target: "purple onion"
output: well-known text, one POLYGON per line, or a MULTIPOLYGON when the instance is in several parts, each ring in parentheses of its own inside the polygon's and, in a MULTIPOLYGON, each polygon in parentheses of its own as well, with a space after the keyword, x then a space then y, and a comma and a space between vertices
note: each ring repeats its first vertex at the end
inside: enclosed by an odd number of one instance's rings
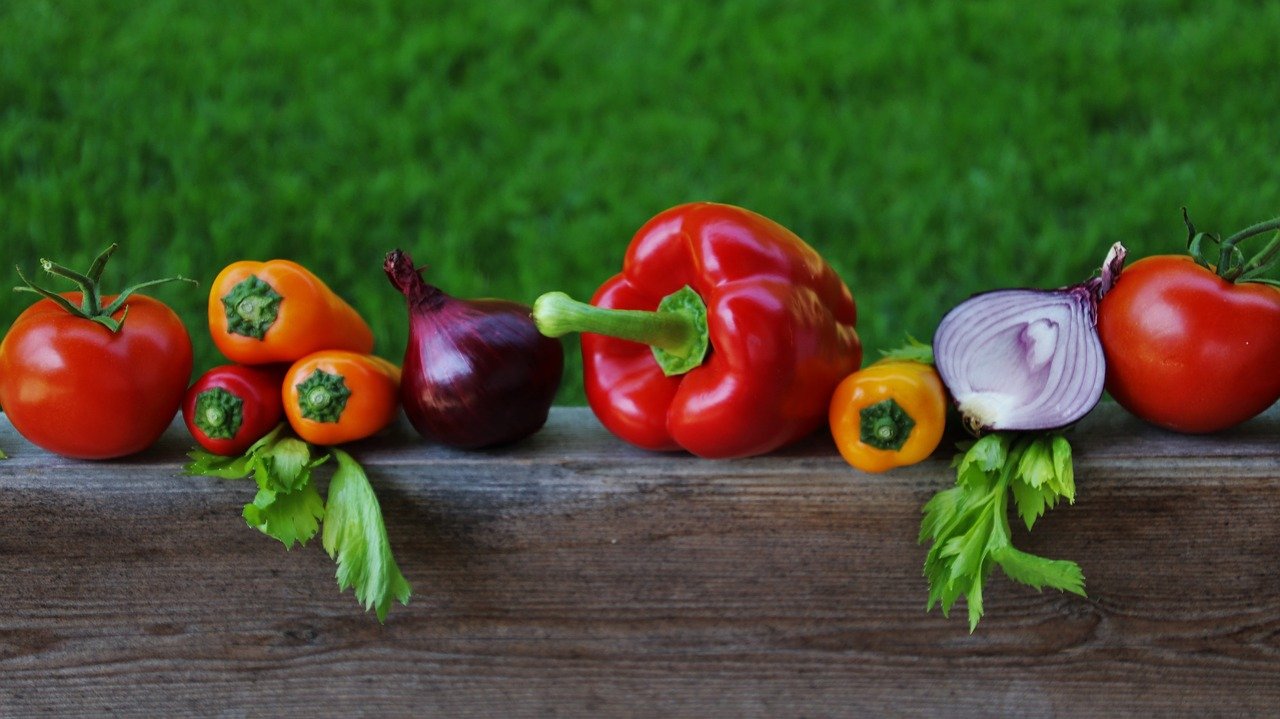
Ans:
POLYGON ((409 338, 402 369, 401 398, 404 410, 414 427, 426 438, 457 447, 471 449, 513 442, 537 432, 545 423, 561 379, 563 368, 563 350, 560 341, 543 336, 532 322, 529 306, 498 299, 460 300, 425 282, 409 255, 397 249, 386 256, 384 271, 408 302, 410 322, 409 338))
POLYGON ((1108 254, 1099 277, 1058 290, 1007 289, 978 294, 952 309, 942 320, 932 341, 936 368, 958 406, 967 427, 974 433, 987 430, 1042 430, 1063 427, 1080 419, 1096 405, 1102 394, 1105 376, 1105 359, 1096 328, 1098 304, 1123 267, 1126 249, 1117 242, 1108 254))

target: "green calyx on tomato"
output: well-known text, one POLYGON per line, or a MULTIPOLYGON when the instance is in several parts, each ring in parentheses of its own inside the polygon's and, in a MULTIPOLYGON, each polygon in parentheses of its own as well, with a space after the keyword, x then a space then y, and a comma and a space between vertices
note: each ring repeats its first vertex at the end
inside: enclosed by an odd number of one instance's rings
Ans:
POLYGON ((1223 240, 1218 234, 1197 232, 1184 206, 1183 219, 1188 231, 1188 251, 1197 264, 1216 273, 1220 277, 1229 282, 1252 282, 1280 286, 1280 281, 1263 276, 1280 263, 1280 218, 1261 222, 1246 228, 1223 240), (1273 231, 1278 232, 1259 253, 1247 260, 1238 245, 1244 240, 1273 231), (1210 255, 1215 252, 1210 246, 1216 247, 1216 258, 1210 255))
POLYGON ((233 439, 243 423, 243 400, 224 389, 220 388, 213 388, 197 394, 193 422, 209 437, 215 439, 233 439))
POLYGON ((710 345, 706 304, 694 289, 687 285, 663 298, 655 311, 605 309, 574 300, 562 292, 552 292, 539 297, 532 309, 532 316, 540 332, 549 337, 559 337, 572 332, 589 332, 650 345, 655 359, 666 377, 684 374, 703 364, 710 345))
POLYGON ((280 306, 283 298, 272 286, 255 275, 251 275, 234 286, 221 300, 226 312, 227 329, 229 333, 262 340, 277 320, 280 306))
POLYGON ((346 385, 343 376, 318 370, 296 385, 299 396, 298 403, 302 416, 313 421, 329 423, 338 422, 344 411, 351 391, 346 385))
POLYGON ((41 296, 15 319, 0 344, 0 403, 15 430, 35 445, 64 457, 95 460, 123 457, 149 448, 170 426, 188 388, 193 361, 191 338, 180 318, 168 305, 137 290, 160 282, 137 284, 118 296, 104 295, 98 287, 105 263, 117 247, 112 244, 83 275, 48 261, 40 263, 47 272, 79 284, 80 291, 54 293, 28 281, 20 290, 41 296))
POLYGON ((109 259, 119 246, 113 243, 96 258, 87 272, 82 274, 46 259, 40 259, 41 267, 48 273, 70 280, 80 287, 82 300, 79 306, 57 293, 33 283, 17 268, 18 274, 25 286, 17 287, 15 291, 34 293, 53 301, 72 315, 101 324, 113 333, 119 332, 128 314, 128 309, 125 304, 129 297, 139 290, 174 281, 190 282, 197 285, 195 280, 179 276, 139 283, 126 288, 110 303, 104 306, 102 302, 103 294, 100 289, 100 278, 109 259), (124 314, 117 320, 113 316, 124 307, 124 314))

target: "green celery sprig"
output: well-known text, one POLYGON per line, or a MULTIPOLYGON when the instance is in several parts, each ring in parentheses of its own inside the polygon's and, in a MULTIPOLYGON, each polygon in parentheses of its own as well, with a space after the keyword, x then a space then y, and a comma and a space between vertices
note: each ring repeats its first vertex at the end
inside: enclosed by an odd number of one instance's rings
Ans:
POLYGON ((927 611, 939 604, 945 617, 959 597, 964 597, 968 606, 970 632, 974 631, 983 613, 982 587, 985 580, 997 565, 1012 580, 1040 589, 1047 586, 1085 596, 1083 573, 1073 561, 1045 559, 1013 548, 1008 517, 1008 496, 1012 493, 1017 510, 1029 531, 1043 513, 1062 499, 1074 503, 1075 488, 1070 445, 1061 434, 1020 435, 1009 433, 992 433, 976 441, 952 462, 957 471, 957 486, 937 493, 925 506, 918 542, 932 541, 923 568, 930 585, 927 611))
POLYGON ((283 423, 238 457, 224 457, 193 449, 185 474, 230 479, 253 478, 259 488, 252 502, 245 505, 242 516, 250 526, 282 542, 287 550, 298 544, 303 546, 319 532, 323 521, 322 545, 337 564, 337 579, 340 591, 352 587, 364 609, 375 608, 379 621, 384 622, 393 598, 407 605, 411 592, 392 555, 379 503, 362 467, 347 453, 337 449, 319 449, 285 433, 283 423), (338 464, 330 483, 327 503, 320 495, 312 471, 329 460, 332 455, 338 464))
POLYGON ((367 609, 375 607, 379 621, 384 621, 393 597, 407 605, 412 589, 400 572, 392 556, 378 501, 362 467, 345 452, 336 448, 331 450, 339 465, 331 480, 326 508, 322 543, 329 556, 338 563, 337 578, 340 590, 353 587, 358 601, 367 609))

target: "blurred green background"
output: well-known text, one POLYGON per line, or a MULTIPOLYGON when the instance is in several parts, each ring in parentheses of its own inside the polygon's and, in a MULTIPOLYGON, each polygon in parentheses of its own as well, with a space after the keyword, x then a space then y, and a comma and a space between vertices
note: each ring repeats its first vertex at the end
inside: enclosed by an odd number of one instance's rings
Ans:
MULTIPOLYGON (((123 245, 107 274, 111 283, 181 273, 202 280, 200 290, 174 284, 153 292, 182 313, 195 339, 198 371, 218 363, 203 317, 208 283, 222 266, 237 259, 293 258, 311 267, 371 319, 382 355, 399 359, 407 331, 402 303, 379 269, 386 250, 403 247, 451 294, 532 300, 544 290, 561 289, 584 298, 617 269, 630 236, 648 217, 673 204, 702 199, 739 204, 776 219, 818 248, 846 279, 860 304, 859 330, 871 354, 910 333, 928 339, 944 311, 973 292, 1003 286, 1057 286, 1085 278, 1117 239, 1138 255, 1180 250, 1185 237, 1178 208, 1185 203, 1202 229, 1230 232, 1280 210, 1279 44, 1280 4, 1199 2, 615 2, 295 2, 282 0, 78 2, 13 1, 0 3, 0 273, 8 285, 43 255, 80 268, 112 240, 123 245)), ((583 403, 575 343, 559 402, 583 403)), ((0 292, 0 325, 7 326, 30 298, 0 292)))

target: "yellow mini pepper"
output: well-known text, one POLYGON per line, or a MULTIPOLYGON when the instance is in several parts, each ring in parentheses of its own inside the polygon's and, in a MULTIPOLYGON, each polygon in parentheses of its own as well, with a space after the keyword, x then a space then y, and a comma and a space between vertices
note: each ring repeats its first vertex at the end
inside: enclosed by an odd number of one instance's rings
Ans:
POLYGON ((947 408, 945 389, 931 361, 931 353, 927 345, 915 343, 901 350, 886 354, 885 358, 846 377, 838 386, 833 396, 829 412, 830 428, 840 453, 851 466, 866 472, 876 473, 917 463, 931 455, 941 441, 947 408))

